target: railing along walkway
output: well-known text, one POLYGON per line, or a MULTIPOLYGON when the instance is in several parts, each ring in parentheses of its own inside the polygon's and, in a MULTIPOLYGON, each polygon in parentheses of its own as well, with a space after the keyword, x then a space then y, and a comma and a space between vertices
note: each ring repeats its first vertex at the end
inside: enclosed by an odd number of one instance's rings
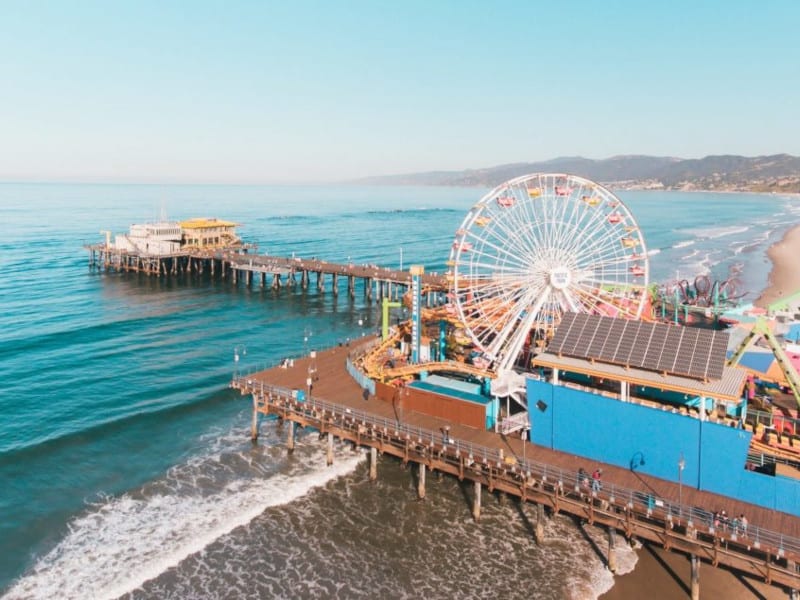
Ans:
POLYGON ((487 483, 490 490, 496 489, 549 505, 555 512, 562 511, 624 531, 629 537, 638 536, 658 542, 669 548, 697 554, 715 565, 724 564, 794 589, 800 588, 800 577, 795 566, 800 559, 800 539, 750 523, 723 521, 707 510, 679 504, 644 490, 606 484, 597 492, 578 474, 549 464, 514 455, 506 455, 503 449, 445 437, 442 432, 391 419, 312 396, 299 401, 296 391, 240 376, 230 385, 244 394, 252 394, 259 412, 276 414, 305 426, 315 427, 324 432, 336 431, 359 445, 372 446, 408 461, 420 462, 457 476, 487 483))

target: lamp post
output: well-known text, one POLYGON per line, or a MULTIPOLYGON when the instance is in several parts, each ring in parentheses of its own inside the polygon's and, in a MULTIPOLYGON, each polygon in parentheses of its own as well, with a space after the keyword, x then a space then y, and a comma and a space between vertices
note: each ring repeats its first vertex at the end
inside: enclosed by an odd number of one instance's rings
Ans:
POLYGON ((528 436, 528 432, 530 428, 530 423, 526 422, 522 433, 523 449, 523 468, 526 464, 526 449, 528 436))
POLYGON ((246 346, 242 344, 234 346, 234 363, 238 363, 241 357, 246 355, 246 346))
POLYGON ((246 346, 243 344, 239 344, 234 347, 234 364, 235 370, 234 377, 238 376, 238 370, 240 358, 246 355, 246 346))
POLYGON ((682 473, 686 465, 683 453, 681 453, 680 458, 678 462, 679 486, 679 516, 683 517, 682 516, 682 473))

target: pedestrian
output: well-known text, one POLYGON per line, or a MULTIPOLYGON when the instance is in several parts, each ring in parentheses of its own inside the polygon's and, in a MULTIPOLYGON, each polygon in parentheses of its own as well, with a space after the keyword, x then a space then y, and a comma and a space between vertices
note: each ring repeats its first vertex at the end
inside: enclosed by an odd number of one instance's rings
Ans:
POLYGON ((598 468, 593 472, 592 477, 592 492, 599 492, 602 487, 601 478, 602 474, 602 470, 598 468))
POLYGON ((589 487, 589 478, 587 472, 581 466, 578 471, 578 482, 579 486, 584 487, 589 487))
POLYGON ((744 514, 741 514, 739 518, 739 526, 741 530, 743 536, 746 536, 747 534, 748 521, 744 514))

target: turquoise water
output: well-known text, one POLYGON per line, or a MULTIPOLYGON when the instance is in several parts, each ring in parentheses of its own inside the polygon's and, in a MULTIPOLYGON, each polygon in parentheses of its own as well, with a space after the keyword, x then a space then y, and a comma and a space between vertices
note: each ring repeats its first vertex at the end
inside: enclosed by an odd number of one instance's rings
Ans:
MULTIPOLYGON (((151 279, 133 274, 103 274, 90 270, 82 244, 100 242, 102 230, 125 232, 131 223, 156 220, 164 207, 171 218, 215 216, 240 222, 242 236, 263 252, 394 266, 416 264, 443 273, 454 231, 484 190, 453 188, 91 185, 40 185, 0 184, 0 463, 0 588, 12 597, 114 597, 129 592, 140 597, 189 596, 220 597, 249 576, 244 565, 233 575, 222 566, 239 552, 251 555, 254 544, 275 563, 287 546, 301 548, 315 529, 301 516, 321 505, 338 515, 361 461, 345 452, 333 471, 318 467, 314 439, 290 461, 279 451, 277 434, 267 431, 263 445, 253 449, 248 440, 249 403, 226 388, 234 369, 234 347, 247 347, 239 367, 252 368, 304 352, 304 338, 319 348, 379 327, 377 307, 340 294, 234 287, 227 283, 151 279), (263 522, 271 510, 296 521, 296 532, 271 531, 277 543, 254 538, 253 523, 263 522)), ((764 251, 800 218, 800 201, 775 196, 625 192, 619 194, 640 222, 651 257, 651 281, 708 273, 720 280, 737 273, 751 300, 765 284, 769 267, 764 251)), ((285 596, 294 577, 276 575, 263 589, 285 596)), ((386 485, 404 491, 407 475, 389 466, 386 485)), ((460 511, 458 490, 444 491, 441 505, 460 511)), ((357 597, 369 582, 354 575, 347 588, 357 597)), ((307 548, 304 556, 322 572, 327 562, 307 548)), ((369 554, 365 545, 350 548, 351 557, 369 554)), ((395 587, 406 585, 398 574, 395 587)))

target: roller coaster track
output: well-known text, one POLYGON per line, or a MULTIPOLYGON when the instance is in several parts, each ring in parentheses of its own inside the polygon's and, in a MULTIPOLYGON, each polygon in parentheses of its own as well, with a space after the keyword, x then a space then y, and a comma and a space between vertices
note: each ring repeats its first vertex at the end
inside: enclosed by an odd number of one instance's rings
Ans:
POLYGON ((768 344, 783 374, 790 389, 791 389, 798 407, 800 407, 800 377, 792 364, 789 360, 780 344, 764 319, 759 319, 755 324, 742 342, 728 361, 729 366, 736 365, 750 346, 761 336, 768 344))
POLYGON ((455 372, 472 375, 479 377, 495 378, 496 374, 488 370, 479 368, 473 365, 456 361, 439 361, 414 364, 410 364, 399 367, 380 370, 380 377, 384 379, 405 378, 424 372, 433 372, 442 371, 455 372))

